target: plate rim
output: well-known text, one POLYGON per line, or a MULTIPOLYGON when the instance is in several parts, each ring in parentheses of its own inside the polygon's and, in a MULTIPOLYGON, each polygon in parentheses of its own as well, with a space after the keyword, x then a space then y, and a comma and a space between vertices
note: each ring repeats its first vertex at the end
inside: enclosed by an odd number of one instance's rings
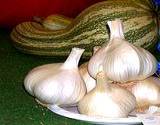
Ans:
POLYGON ((73 119, 87 122, 91 123, 104 124, 110 124, 108 123, 113 124, 140 124, 143 122, 137 117, 121 118, 111 118, 95 117, 89 116, 82 114, 80 114, 68 111, 62 108, 57 105, 50 105, 52 106, 48 106, 47 108, 56 114, 60 115, 61 116, 73 119))

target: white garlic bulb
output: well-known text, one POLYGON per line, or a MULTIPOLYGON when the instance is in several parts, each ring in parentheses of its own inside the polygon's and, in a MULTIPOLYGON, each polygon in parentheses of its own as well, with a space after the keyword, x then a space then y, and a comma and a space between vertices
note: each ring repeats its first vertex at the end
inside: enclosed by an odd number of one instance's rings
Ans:
POLYGON ((136 98, 137 104, 136 108, 138 112, 139 111, 143 111, 149 108, 149 106, 155 105, 156 106, 160 106, 160 79, 156 77, 152 76, 143 80, 130 82, 122 84, 120 84, 121 86, 126 88, 132 92, 136 98))
MULTIPOLYGON (((93 89, 96 85, 96 81, 93 77, 92 78, 88 72, 88 62, 83 63, 81 66, 80 64, 79 70, 82 77, 86 85, 87 91, 87 93, 93 89)), ((94 54, 102 47, 98 46, 95 46, 93 49, 93 54, 94 54)))
MULTIPOLYGON (((51 65, 51 69, 47 68, 47 70, 51 70, 47 72, 42 68, 46 68, 45 66, 40 69, 38 75, 35 75, 35 77, 42 77, 41 79, 35 80, 33 79, 37 79, 32 77, 34 83, 29 87, 27 81, 32 81, 31 79, 29 80, 26 79, 31 77, 26 77, 25 82, 25 86, 26 90, 31 90, 32 95, 33 95, 41 102, 45 104, 51 105, 56 104, 62 106, 62 105, 66 106, 71 105, 76 103, 85 95, 86 91, 86 87, 84 82, 79 72, 78 67, 78 63, 82 54, 84 51, 84 49, 77 48, 73 48, 71 52, 66 61, 62 64, 58 64, 57 63, 56 68, 52 68, 53 65, 51 65)), ((34 71, 33 73, 31 72, 34 76, 34 71)), ((30 75, 29 73, 28 76, 30 75)))
POLYGON ((27 75, 24 80, 24 84, 25 88, 29 94, 31 94, 33 97, 34 95, 33 89, 35 85, 36 84, 40 82, 49 75, 53 73, 53 71, 55 71, 63 64, 61 63, 55 63, 51 64, 47 64, 40 66, 36 67, 30 71, 27 75))
POLYGON ((137 47, 132 44, 128 42, 124 39, 123 28, 122 23, 119 19, 114 21, 109 21, 108 23, 110 30, 110 39, 108 44, 103 46, 94 56, 93 54, 93 58, 90 59, 88 67, 89 67, 89 72, 94 79, 99 70, 100 71, 104 71, 109 80, 120 82, 125 82, 135 80, 141 80, 146 78, 152 75, 156 72, 157 62, 154 56, 148 51, 140 47, 137 47))
POLYGON ((133 94, 126 89, 123 88, 114 84, 108 83, 108 82, 105 77, 104 73, 100 72, 102 73, 98 73, 97 78, 97 84, 95 88, 84 96, 79 102, 78 105, 78 109, 81 114, 85 114, 91 116, 109 117, 112 118, 127 117, 130 112, 135 109, 136 104, 136 100, 133 94))

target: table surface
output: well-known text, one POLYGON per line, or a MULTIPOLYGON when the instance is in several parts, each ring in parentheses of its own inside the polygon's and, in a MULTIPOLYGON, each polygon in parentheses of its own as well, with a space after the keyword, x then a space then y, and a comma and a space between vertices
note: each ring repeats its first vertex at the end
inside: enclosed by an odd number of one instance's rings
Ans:
POLYGON ((12 45, 9 35, 10 32, 9 32, 2 29, 0 31, 0 125, 91 125, 88 123, 71 119, 62 117, 57 115, 53 113, 47 109, 37 104, 33 97, 28 94, 25 90, 23 86, 23 81, 25 76, 28 72, 28 71, 37 66, 40 65, 48 63, 54 63, 58 62, 63 61, 66 59, 62 57, 61 58, 57 57, 48 58, 26 54, 20 52, 15 49, 12 45))

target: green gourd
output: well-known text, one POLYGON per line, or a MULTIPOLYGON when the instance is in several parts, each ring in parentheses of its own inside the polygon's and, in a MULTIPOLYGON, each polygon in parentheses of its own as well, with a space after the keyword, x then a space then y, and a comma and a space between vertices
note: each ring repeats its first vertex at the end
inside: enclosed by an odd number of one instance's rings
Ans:
MULTIPOLYGON (((67 56, 73 47, 85 48, 85 52, 83 57, 90 57, 92 54, 92 48, 95 46, 101 45, 109 40, 109 30, 106 26, 107 21, 112 20, 119 18, 123 21, 125 38, 130 42, 137 46, 140 46, 146 49, 150 49, 154 46, 157 41, 158 37, 158 12, 156 12, 152 3, 150 0, 108 0, 106 1, 100 2, 93 5, 83 11, 64 28, 57 30, 53 30, 45 28, 44 26, 36 22, 24 22, 16 26, 11 33, 11 37, 13 41, 13 44, 17 49, 26 53, 49 56, 67 56)), ((65 22, 65 17, 64 20, 65 22)))

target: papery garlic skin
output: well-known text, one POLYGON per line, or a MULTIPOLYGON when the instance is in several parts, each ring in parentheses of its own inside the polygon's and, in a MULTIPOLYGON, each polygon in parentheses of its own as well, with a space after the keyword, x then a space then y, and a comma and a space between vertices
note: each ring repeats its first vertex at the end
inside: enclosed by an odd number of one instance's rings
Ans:
POLYGON ((96 54, 93 55, 89 61, 88 66, 88 71, 90 75, 94 78, 96 78, 96 76, 99 72, 104 71, 103 68, 103 63, 106 55, 107 49, 109 47, 105 47, 103 46, 102 48, 98 50, 96 54))
POLYGON ((129 43, 124 44, 126 43, 122 44, 119 44, 118 47, 113 50, 108 50, 108 54, 105 59, 103 65, 104 71, 105 71, 108 78, 115 81, 123 83, 126 82, 136 80, 142 80, 152 75, 156 72, 156 60, 150 53, 145 50, 141 48, 138 49, 132 45, 127 44, 129 43))
POLYGON ((52 72, 58 69, 63 64, 61 63, 54 63, 52 64, 47 64, 40 66, 37 67, 31 70, 26 76, 24 80, 24 86, 28 93, 32 95, 33 97, 34 95, 33 89, 35 85, 36 84, 40 82, 46 77, 50 74, 54 73, 52 72))
POLYGON ((41 102, 49 104, 54 104, 58 105, 65 106, 71 105, 76 103, 85 95, 86 89, 83 80, 77 75, 80 75, 76 72, 71 71, 71 72, 67 70, 67 75, 65 70, 62 70, 64 71, 59 70, 60 73, 56 73, 58 74, 53 77, 51 76, 47 76, 51 78, 47 78, 39 83, 40 84, 35 85, 34 93, 35 93, 36 98, 38 98, 41 102), (73 77, 78 80, 80 81, 77 81, 79 82, 73 81, 73 77))
MULTIPOLYGON (((81 66, 80 64, 79 70, 82 77, 86 85, 87 91, 87 93, 93 89, 94 87, 95 89, 96 84, 96 80, 92 77, 90 75, 88 71, 88 62, 83 63, 81 66)), ((99 46, 95 46, 93 49, 93 55, 102 47, 99 46)))
POLYGON ((127 89, 133 93, 136 98, 137 103, 136 107, 136 111, 141 112, 143 112, 149 108, 149 107, 154 105, 155 106, 160 106, 160 79, 156 77, 152 76, 150 77, 149 77, 143 80, 129 82, 121 84, 119 83, 115 83, 122 87, 127 89))
POLYGON ((160 106, 160 79, 152 76, 153 77, 150 77, 144 80, 138 81, 136 81, 136 83, 132 88, 131 90, 134 95, 135 95, 137 102, 137 108, 139 108, 143 110, 143 109, 148 108, 150 107, 148 106, 155 105, 160 106))
POLYGON ((103 76, 100 75, 102 74, 98 74, 97 79, 97 85, 93 90, 88 93, 79 101, 78 105, 78 109, 81 114, 83 114, 91 116, 97 116, 111 118, 118 118, 127 117, 130 112, 135 109, 136 104, 136 100, 133 94, 127 90, 121 87, 114 84, 108 83, 107 82, 103 72, 103 76))
POLYGON ((35 84, 32 88, 34 95, 40 102, 50 105, 54 105, 54 104, 62 106, 66 106, 75 104, 85 95, 86 91, 86 87, 84 82, 79 72, 78 67, 78 63, 82 54, 84 51, 84 49, 77 48, 73 48, 70 54, 65 62, 56 68, 56 70, 52 70, 52 72, 47 75, 43 76, 42 75, 43 79, 42 79, 35 84))
POLYGON ((116 20, 114 21, 108 21, 108 23, 110 30, 111 34, 110 35, 110 39, 108 44, 103 46, 93 57, 89 62, 89 72, 91 76, 95 78, 96 74, 100 71, 104 71, 106 73, 106 77, 111 80, 114 81, 122 83, 135 80, 141 80, 146 78, 152 75, 156 72, 157 66, 157 62, 155 57, 148 51, 140 47, 137 47, 132 44, 128 42, 124 39, 123 28, 122 22, 120 20, 116 20), (99 61, 98 62, 99 59, 103 59, 99 61))
POLYGON ((90 76, 88 72, 88 67, 87 69, 88 65, 88 62, 86 62, 80 66, 79 69, 81 75, 86 85, 87 90, 87 94, 89 92, 94 88, 95 88, 96 84, 96 80, 90 76))

